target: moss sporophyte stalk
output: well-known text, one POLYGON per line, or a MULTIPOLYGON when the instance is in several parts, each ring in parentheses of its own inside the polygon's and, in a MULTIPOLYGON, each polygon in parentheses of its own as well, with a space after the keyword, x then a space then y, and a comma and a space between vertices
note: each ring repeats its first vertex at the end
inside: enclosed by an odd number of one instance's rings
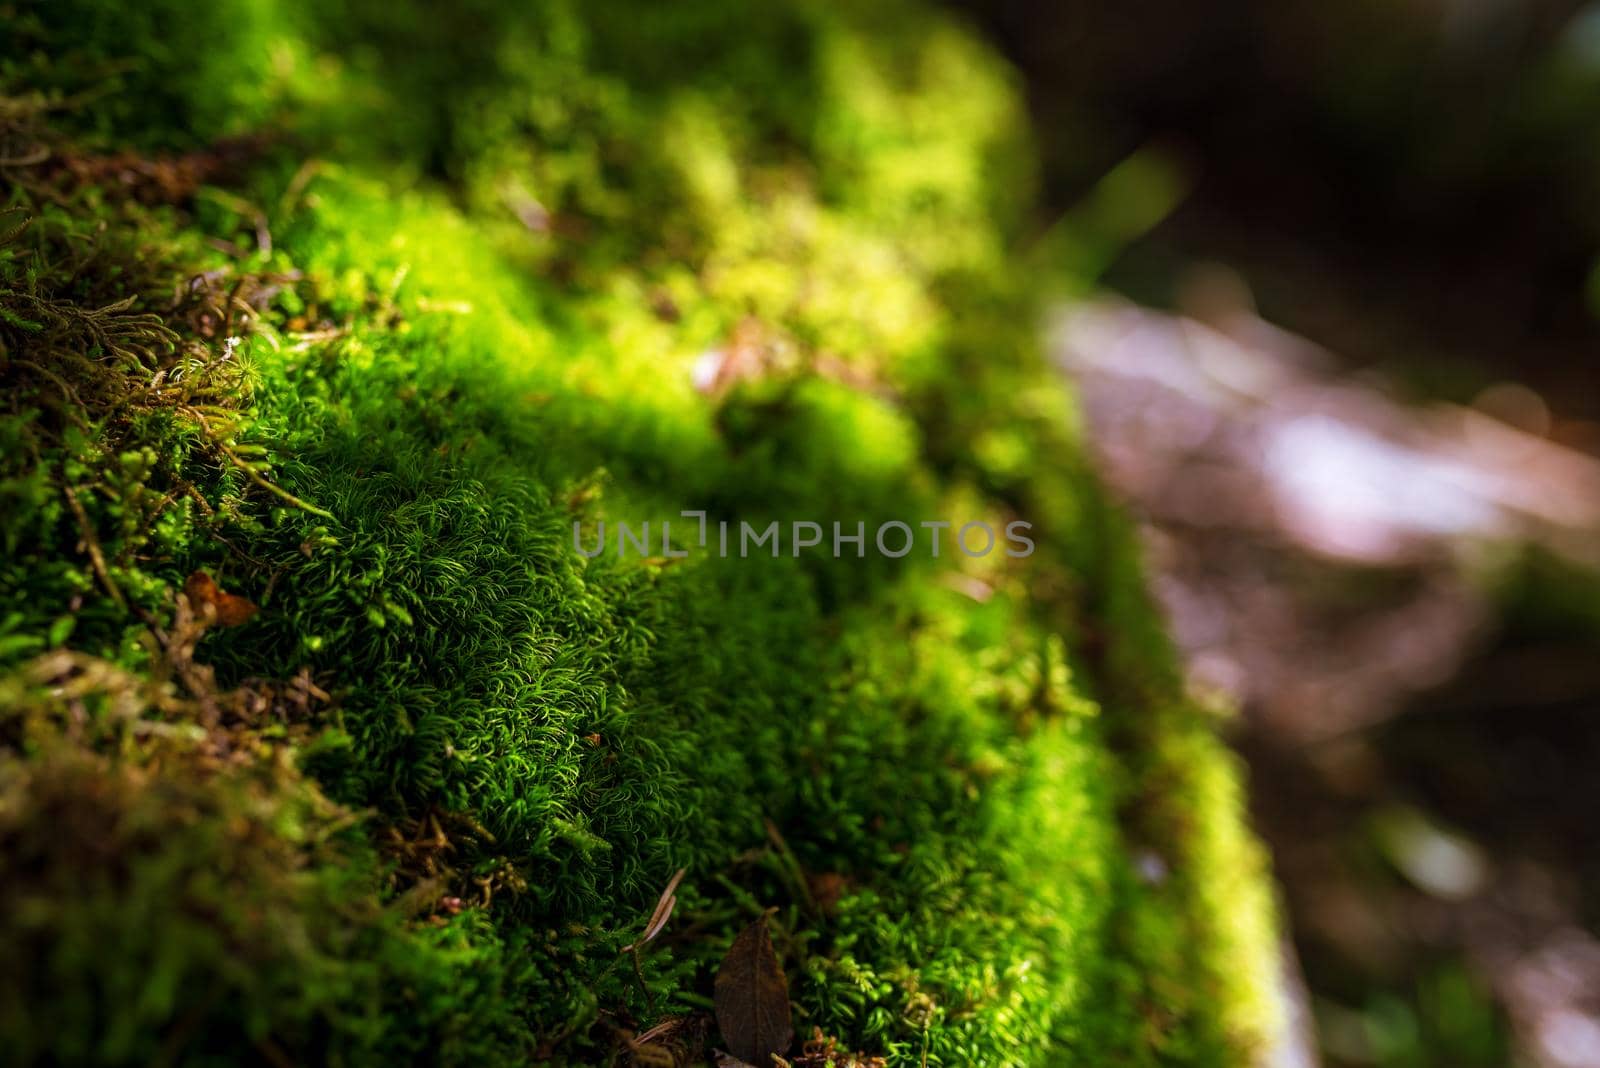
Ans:
MULTIPOLYGON (((689 541, 674 541, 670 519, 658 522, 659 544, 651 542, 651 521, 631 525, 623 520, 614 523, 612 551, 621 558, 631 550, 636 556, 687 559, 694 548, 708 550, 720 558, 746 558, 754 554, 799 556, 811 550, 838 560, 848 555, 864 558, 872 547, 878 556, 897 560, 918 551, 934 559, 952 548, 971 558, 984 558, 1001 545, 1006 556, 1020 559, 1032 555, 1036 544, 1027 535, 1033 524, 1017 519, 1004 525, 1003 542, 997 542, 996 530, 982 519, 959 524, 948 520, 878 521, 870 534, 867 521, 822 523, 805 520, 769 521, 764 524, 745 521, 709 520, 703 510, 684 510, 679 517, 695 521, 687 525, 689 541)), ((607 521, 599 519, 587 533, 581 520, 572 522, 573 549, 585 558, 594 558, 607 552, 607 521)))
MULTIPOLYGON (((742 931, 766 931, 747 973, 785 978, 793 1064, 1247 1066, 1279 1028, 1272 891, 1213 712, 1190 700, 1144 588, 1134 537, 1088 467, 1072 397, 1037 350, 1036 283, 1023 263, 1033 159, 1012 73, 945 9, 921 2, 469 0, 446 9, 412 0, 55 0, 0 8, 0 827, 0 1043, 9 1064, 699 1065, 730 1042, 716 1021, 717 977, 742 931), (1152 884, 1136 868, 1154 855, 1168 876, 1152 884)), ((756 1050, 790 1036, 762 1024, 756 1050)))

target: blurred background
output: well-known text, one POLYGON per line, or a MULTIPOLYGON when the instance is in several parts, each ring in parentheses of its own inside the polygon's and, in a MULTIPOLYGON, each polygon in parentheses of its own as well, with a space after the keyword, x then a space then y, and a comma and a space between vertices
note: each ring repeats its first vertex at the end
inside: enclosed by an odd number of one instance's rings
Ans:
POLYGON ((1250 767, 1257 826, 1275 853, 1302 982, 1303 1048, 1284 1052, 1283 1065, 1600 1068, 1600 279, 1600 5, 1560 0, 1120 0, 1112 5, 969 0, 964 7, 1021 69, 1045 163, 1039 261, 1062 282, 1049 325, 1054 355, 1079 384, 1102 470, 1141 521, 1158 592, 1187 656, 1193 687, 1241 707, 1233 738, 1250 767))

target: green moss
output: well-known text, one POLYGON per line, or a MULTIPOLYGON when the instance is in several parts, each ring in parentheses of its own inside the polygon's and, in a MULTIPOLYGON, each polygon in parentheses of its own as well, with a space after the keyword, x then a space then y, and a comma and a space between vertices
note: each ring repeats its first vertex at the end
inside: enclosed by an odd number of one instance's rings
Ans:
POLYGON ((47 947, 62 963, 4 994, 2 1036, 35 1060, 66 1029, 101 1039, 62 1056, 105 1063, 229 1060, 608 1063, 629 1033, 702 1009, 732 932, 771 906, 800 1022, 899 1064, 1243 1064, 1273 1031, 1271 907, 1258 852, 1241 825, 1237 778, 1204 713, 1185 702, 1123 531, 1083 466, 1069 403, 1034 349, 1032 293, 1009 253, 1026 204, 1027 153, 1009 75, 958 25, 909 3, 858 14, 823 5, 469 4, 443 19, 423 5, 216 4, 191 27, 166 3, 80 29, 104 5, 73 2, 10 16, 31 52, 4 61, 10 132, 84 161, 97 146, 203 146, 221 135, 264 133, 227 189, 177 187, 165 206, 133 203, 93 167, 34 166, 12 195, 34 224, 0 246, 0 425, 7 560, 0 574, 0 701, 7 709, 0 861, 28 880, 0 909, 7 945, 47 947), (572 524, 659 522, 701 508, 715 521, 1032 520, 1041 549, 1031 558, 788 556, 585 559, 572 549, 572 524), (194 630, 178 592, 197 568, 261 606, 244 626, 194 630), (40 116, 63 71, 85 79, 125 55, 124 104, 40 116), (65 648, 87 707, 120 708, 112 736, 85 735, 48 681, 65 648), (687 868, 673 920, 635 963, 623 956, 675 869, 687 868), (739 372, 708 395, 693 384, 711 349, 739 372), (1152 886, 1136 872, 1153 849, 1171 874, 1152 886), (59 803, 79 830, 53 836, 44 813, 59 803), (116 938, 119 901, 140 937, 116 938))

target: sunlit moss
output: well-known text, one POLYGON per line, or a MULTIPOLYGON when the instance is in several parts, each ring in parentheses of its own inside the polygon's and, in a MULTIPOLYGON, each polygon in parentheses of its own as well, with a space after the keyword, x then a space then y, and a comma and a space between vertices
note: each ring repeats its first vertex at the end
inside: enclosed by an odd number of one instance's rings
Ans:
MULTIPOLYGON (((664 1015, 699 1011, 732 931, 769 906, 802 1021, 899 1064, 1244 1063, 1273 1028, 1271 907, 1258 853, 1241 825, 1237 778, 1204 714, 1185 703, 1123 531, 1084 469, 1067 402, 1035 350, 1033 293, 1010 257, 1027 198, 1027 152, 1010 76, 962 27, 917 5, 860 13, 832 5, 464 4, 445 17, 423 4, 224 2, 190 27, 171 3, 76 36, 90 2, 26 12, 30 55, 0 67, 7 94, 36 92, 52 60, 83 75, 126 54, 128 107, 68 110, 57 149, 204 145, 223 134, 263 134, 225 193, 138 209, 99 185, 15 195, 43 224, 5 244, 0 308, 22 308, 31 292, 92 309, 129 295, 170 337, 114 375, 90 336, 66 386, 19 362, 41 341, 20 311, 1 326, 0 373, 16 384, 0 410, 8 563, 0 573, 0 657, 19 708, 41 653, 66 646, 178 692, 197 686, 148 635, 171 620, 186 575, 202 567, 262 608, 246 626, 208 633, 197 652, 227 686, 307 674, 328 695, 220 775, 51 734, 59 759, 8 730, 3 768, 19 799, 0 823, 52 891, 75 865, 133 880, 0 905, 2 930, 102 946, 58 971, 60 1016, 41 985, 0 1023, 28 1051, 66 1024, 118 1036, 99 1059, 143 1063, 155 1049, 195 1063, 238 1046, 339 1063, 598 1063, 664 1015), (1032 520, 1040 550, 1030 558, 942 556, 581 557, 571 546, 572 523, 660 522, 687 508, 732 521, 1032 520), (54 850, 34 820, 36 797, 70 780, 172 836, 108 837, 104 850, 54 850), (307 934, 282 947, 245 940, 228 966, 251 1010, 191 999, 240 927, 207 911, 238 880, 255 880, 259 911, 307 934), (250 285, 233 342, 215 321, 175 313, 165 295, 199 274, 220 295, 250 285), (180 363, 240 372, 205 411, 180 395, 141 392, 180 363), (676 867, 688 868, 673 922, 638 964, 620 956, 676 867), (304 879, 276 882, 230 836, 248 796, 270 857, 291 857, 304 879), (166 994, 132 1006, 80 996, 88 988, 127 989, 165 952, 166 994), (150 938, 117 948, 109 909, 131 884, 150 938), (1171 875, 1153 887, 1138 876, 1141 850, 1156 850, 1171 875), (322 849, 307 845, 320 820, 356 820, 322 849), (103 222, 114 237, 78 263, 103 222)), ((146 728, 195 727, 200 713, 159 703, 132 713, 146 728)))

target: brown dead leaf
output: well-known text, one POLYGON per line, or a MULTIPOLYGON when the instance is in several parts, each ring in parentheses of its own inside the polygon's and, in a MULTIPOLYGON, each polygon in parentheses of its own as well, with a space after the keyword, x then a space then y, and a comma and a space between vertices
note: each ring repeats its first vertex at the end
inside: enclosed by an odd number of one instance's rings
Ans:
POLYGON ((268 148, 268 139, 260 137, 223 139, 207 149, 178 155, 146 156, 126 150, 104 155, 82 155, 66 152, 56 154, 43 169, 55 179, 54 184, 70 188, 90 186, 146 204, 181 204, 191 202, 204 185, 235 176, 268 148))
POLYGON ((184 591, 197 615, 204 617, 209 609, 216 622, 223 626, 237 626, 247 622, 257 614, 259 608, 246 598, 223 591, 205 571, 195 571, 185 582, 184 591))
POLYGON ((787 982, 774 950, 765 915, 740 933, 722 962, 715 981, 715 1014, 724 1043, 731 1054, 744 1062, 764 1068, 772 1065, 774 1056, 787 1052, 794 1038, 787 982))

